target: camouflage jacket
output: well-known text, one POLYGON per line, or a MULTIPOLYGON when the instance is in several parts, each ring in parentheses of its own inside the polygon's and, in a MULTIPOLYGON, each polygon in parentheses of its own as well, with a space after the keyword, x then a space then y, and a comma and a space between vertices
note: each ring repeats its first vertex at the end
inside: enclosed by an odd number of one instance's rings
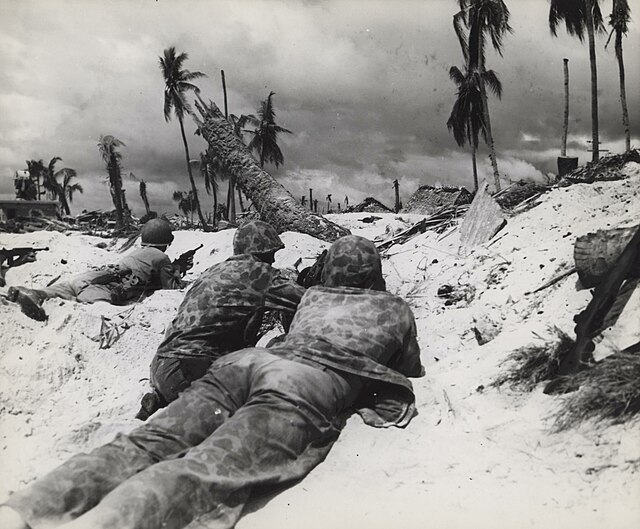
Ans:
POLYGON ((167 358, 207 357, 214 359, 232 351, 255 345, 263 314, 268 309, 294 313, 305 289, 283 276, 280 271, 248 254, 234 255, 223 262, 213 265, 200 276, 186 294, 176 316, 166 331, 164 340, 158 348, 157 356, 167 358))
POLYGON ((269 349, 273 354, 294 360, 302 358, 342 372, 358 376, 364 383, 358 404, 359 412, 367 424, 380 427, 394 426, 406 426, 415 413, 414 396, 411 383, 406 377, 418 377, 424 374, 417 341, 415 320, 411 310, 404 300, 387 292, 347 287, 328 287, 316 286, 309 289, 303 297, 293 320, 289 333, 283 342, 269 349))

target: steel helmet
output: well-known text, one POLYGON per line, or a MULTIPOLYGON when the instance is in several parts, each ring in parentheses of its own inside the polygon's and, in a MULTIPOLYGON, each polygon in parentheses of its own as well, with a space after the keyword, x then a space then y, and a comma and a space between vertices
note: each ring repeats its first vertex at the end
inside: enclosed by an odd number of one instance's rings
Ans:
POLYGON ((284 248, 285 246, 274 227, 267 223, 259 220, 254 220, 246 223, 238 228, 234 236, 233 243, 233 249, 234 255, 247 254, 264 254, 277 251, 284 248))
POLYGON ((158 247, 170 245, 174 238, 171 226, 166 220, 156 218, 150 220, 143 225, 141 232, 142 244, 146 246, 151 246, 158 247))
POLYGON ((322 285, 329 287, 349 287, 366 288, 384 291, 386 287, 382 274, 381 259, 377 249, 373 243, 364 237, 350 235, 341 238, 334 242, 328 251, 322 272, 322 285))

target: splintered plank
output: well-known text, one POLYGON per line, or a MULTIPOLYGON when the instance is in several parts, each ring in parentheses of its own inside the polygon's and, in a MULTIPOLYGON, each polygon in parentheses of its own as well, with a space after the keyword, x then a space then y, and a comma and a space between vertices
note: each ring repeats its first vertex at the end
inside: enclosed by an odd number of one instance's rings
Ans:
POLYGON ((598 284, 606 274, 614 265, 637 230, 640 226, 617 228, 593 232, 577 238, 574 247, 574 259, 580 281, 584 287, 590 288, 598 284))
POLYGON ((488 192, 488 186, 486 180, 480 187, 475 196, 468 211, 465 216, 460 228, 460 241, 459 254, 464 256, 469 254, 471 250, 488 242, 506 224, 506 220, 500 207, 493 197, 488 192))

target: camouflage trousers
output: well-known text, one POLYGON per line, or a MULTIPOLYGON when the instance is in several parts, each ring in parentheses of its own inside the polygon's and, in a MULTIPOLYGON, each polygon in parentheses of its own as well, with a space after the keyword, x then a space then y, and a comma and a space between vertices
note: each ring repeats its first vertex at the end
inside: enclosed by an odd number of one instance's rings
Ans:
POLYGON ((206 356, 181 358, 177 357, 160 357, 156 355, 151 362, 150 371, 150 380, 153 387, 161 396, 164 401, 163 406, 177 399, 180 393, 181 393, 190 386, 192 382, 204 376, 214 359, 206 356))
POLYGON ((7 505, 18 511, 32 528, 50 527, 73 520, 67 527, 71 529, 125 529, 230 528, 234 526, 253 487, 279 485, 300 479, 324 459, 343 425, 346 412, 356 397, 358 384, 352 385, 335 372, 277 357, 265 349, 251 348, 232 353, 216 361, 206 375, 192 385, 175 401, 154 416, 143 426, 87 454, 76 455, 44 477, 9 498, 7 505))

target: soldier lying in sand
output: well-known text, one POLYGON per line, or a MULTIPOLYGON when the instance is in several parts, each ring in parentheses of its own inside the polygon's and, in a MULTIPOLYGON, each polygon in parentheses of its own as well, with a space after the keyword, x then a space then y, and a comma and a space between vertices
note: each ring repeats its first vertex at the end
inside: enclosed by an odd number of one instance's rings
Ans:
POLYGON ((301 479, 323 460, 337 438, 349 411, 356 406, 367 423, 377 426, 406 426, 415 413, 413 388, 406 377, 423 375, 413 313, 403 300, 385 291, 378 252, 371 242, 353 235, 339 239, 329 250, 323 272, 323 285, 310 288, 302 299, 286 339, 276 347, 243 349, 216 360, 205 375, 142 427, 86 454, 77 455, 23 490, 13 494, 0 510, 0 525, 5 529, 36 529, 58 525, 65 529, 177 529, 194 525, 227 529, 234 527, 253 488, 264 489, 301 479))
POLYGON ((173 265, 164 252, 174 239, 169 223, 161 219, 152 219, 145 224, 141 231, 142 247, 135 250, 121 260, 117 265, 104 267, 100 270, 89 271, 75 276, 69 280, 39 289, 32 289, 20 286, 9 288, 7 298, 19 304, 23 313, 38 321, 44 321, 48 318, 41 305, 46 299, 59 298, 86 303, 105 301, 116 304, 121 304, 157 289, 180 289, 186 284, 180 278, 194 265, 192 260, 173 265))

